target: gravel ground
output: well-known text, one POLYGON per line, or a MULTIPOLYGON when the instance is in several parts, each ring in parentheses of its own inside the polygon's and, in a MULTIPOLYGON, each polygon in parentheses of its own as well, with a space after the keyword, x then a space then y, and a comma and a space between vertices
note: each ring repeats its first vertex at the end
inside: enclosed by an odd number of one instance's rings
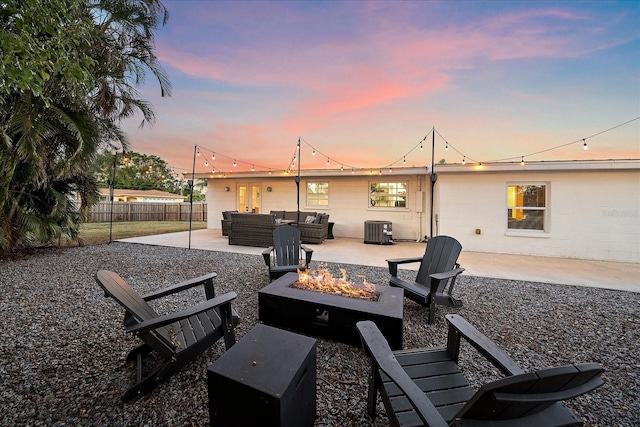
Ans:
MULTIPOLYGON (((0 312, 2 335, 0 342, 0 423, 4 425, 55 426, 71 425, 208 426, 206 367, 224 351, 224 344, 218 343, 148 395, 123 405, 119 399, 124 389, 134 381, 135 369, 123 361, 126 353, 138 343, 126 333, 121 324, 123 312, 115 302, 104 297, 93 277, 98 268, 116 271, 141 294, 216 270, 216 292, 236 291, 238 298, 232 303, 242 319, 236 331, 238 340, 258 322, 257 312, 258 290, 268 284, 268 274, 260 256, 119 243, 89 247, 39 250, 26 256, 0 261, 0 312)), ((525 370, 570 363, 599 362, 606 368, 604 387, 566 403, 591 426, 640 426, 640 297, 639 293, 462 276, 455 294, 464 301, 464 307, 455 310, 504 348, 525 370)), ((368 362, 359 347, 318 339, 317 426, 368 426, 365 407, 368 362)), ((443 308, 439 306, 435 325, 426 324, 426 309, 405 299, 404 312, 404 347, 443 346, 446 332, 443 308)), ((468 346, 463 347, 461 363, 468 378, 476 385, 499 376, 468 346)), ((345 268, 350 276, 365 275, 369 282, 384 285, 388 280, 387 269, 344 264, 330 264, 330 269, 345 268)), ((202 290, 192 290, 179 298, 173 297, 155 308, 164 313, 190 306, 193 300, 204 298, 202 290)), ((381 405, 377 426, 388 425, 381 405)), ((408 278, 416 273, 402 271, 408 278)))

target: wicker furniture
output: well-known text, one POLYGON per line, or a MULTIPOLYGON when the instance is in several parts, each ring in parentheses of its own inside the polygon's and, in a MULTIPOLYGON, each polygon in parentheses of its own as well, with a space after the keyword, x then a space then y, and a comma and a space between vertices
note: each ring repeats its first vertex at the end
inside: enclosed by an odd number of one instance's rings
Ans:
POLYGON ((274 214, 231 213, 231 227, 229 233, 229 245, 238 245, 264 247, 268 247, 273 245, 273 231, 275 228, 284 225, 276 223, 276 218, 274 214))
MULTIPOLYGON (((329 215, 321 213, 300 211, 299 222, 296 226, 299 227, 302 243, 313 244, 320 244, 328 238, 329 220, 329 215), (314 218, 313 222, 309 223, 305 222, 309 216, 314 218)), ((298 221, 298 211, 271 211, 277 218, 285 220, 291 220, 298 221)))
POLYGON ((226 211, 222 212, 223 219, 221 221, 222 235, 224 236, 228 236, 231 229, 231 214, 234 213, 239 213, 237 212, 239 211, 236 210, 232 211, 226 211))

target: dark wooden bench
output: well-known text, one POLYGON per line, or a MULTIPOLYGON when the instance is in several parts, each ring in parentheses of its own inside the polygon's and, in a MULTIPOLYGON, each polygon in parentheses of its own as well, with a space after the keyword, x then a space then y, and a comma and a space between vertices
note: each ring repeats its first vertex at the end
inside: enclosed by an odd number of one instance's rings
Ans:
POLYGON ((357 326, 364 345, 372 360, 367 407, 371 420, 376 418, 376 399, 379 392, 389 419, 393 426, 527 426, 578 426, 584 423, 560 402, 591 391, 603 384, 601 375, 604 370, 599 364, 591 363, 561 366, 526 373, 499 347, 460 316, 450 314, 445 316, 449 326, 446 348, 405 350, 392 352, 383 336, 373 321, 358 322, 357 326), (477 392, 473 390, 457 365, 461 336, 504 374, 505 378, 484 384, 477 392))

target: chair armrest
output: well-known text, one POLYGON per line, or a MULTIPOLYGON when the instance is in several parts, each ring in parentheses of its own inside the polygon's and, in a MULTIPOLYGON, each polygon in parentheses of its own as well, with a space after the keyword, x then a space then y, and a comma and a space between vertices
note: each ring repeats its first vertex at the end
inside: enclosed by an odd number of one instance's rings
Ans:
MULTIPOLYGON (((181 282, 160 290, 149 293, 141 297, 146 301, 149 301, 180 292, 181 291, 200 285, 204 286, 206 291, 208 284, 211 288, 212 293, 213 291, 213 278, 217 277, 217 273, 214 272, 209 274, 201 276, 181 282)), ((210 297, 215 297, 215 292, 214 294, 210 297)))
POLYGON ((460 316, 455 314, 448 314, 444 317, 450 325, 448 341, 448 349, 457 360, 459 336, 460 335, 475 348, 490 362, 504 374, 508 376, 526 373, 506 352, 499 347, 494 342, 479 331, 460 316), (451 335, 456 333, 459 334, 457 338, 451 335))
POLYGON ((269 266, 271 265, 271 259, 270 261, 271 255, 272 250, 273 252, 274 247, 272 246, 270 246, 262 252, 262 255, 264 259, 266 265, 269 266))
POLYGON ((423 257, 415 257, 413 258, 403 258, 391 259, 385 260, 388 262, 388 266, 390 274, 394 277, 398 276, 397 275, 397 266, 400 264, 404 264, 417 262, 421 262, 423 259, 423 257))
POLYGON ((432 278, 438 280, 442 280, 457 276, 457 275, 461 274, 464 270, 464 268, 457 268, 441 273, 436 273, 429 276, 432 278))
POLYGON ((388 344, 388 343, 373 321, 361 321, 356 324, 364 345, 377 366, 397 385, 406 397, 424 424, 430 426, 446 427, 447 424, 438 411, 426 395, 411 379, 399 364, 388 344))
POLYGON ((313 251, 313 249, 306 247, 308 246, 302 245, 301 244, 301 249, 304 251, 305 255, 305 265, 308 269, 311 262, 313 251))
POLYGON ((186 309, 173 313, 165 315, 146 321, 126 327, 127 332, 135 333, 146 332, 164 326, 171 324, 175 322, 204 312, 216 307, 222 306, 226 304, 230 307, 231 303, 238 295, 234 292, 229 292, 221 296, 213 298, 186 309))

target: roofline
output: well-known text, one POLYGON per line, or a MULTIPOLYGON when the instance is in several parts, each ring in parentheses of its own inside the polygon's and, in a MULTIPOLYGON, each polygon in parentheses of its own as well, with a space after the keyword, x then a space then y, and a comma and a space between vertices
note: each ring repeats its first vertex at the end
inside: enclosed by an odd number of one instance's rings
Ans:
POLYGON ((470 163, 465 165, 461 164, 441 164, 435 165, 435 173, 442 173, 498 172, 513 171, 521 172, 528 171, 590 171, 613 170, 640 170, 640 159, 609 159, 605 160, 584 160, 562 161, 527 161, 523 164, 519 162, 470 163))
MULTIPOLYGON (((433 166, 436 173, 468 173, 482 171, 486 172, 523 171, 581 171, 604 170, 640 170, 640 159, 608 159, 606 160, 580 160, 558 161, 528 161, 523 165, 519 162, 467 163, 437 164, 433 166)), ((306 169, 300 170, 300 177, 368 176, 417 175, 431 175, 431 165, 420 167, 394 167, 389 173, 389 169, 372 168, 346 169, 306 169)), ((234 179, 243 178, 289 178, 297 176, 297 170, 288 171, 249 171, 231 172, 223 174, 218 172, 194 173, 195 179, 223 179, 230 178, 234 179)), ((191 173, 184 173, 185 179, 191 179, 191 173)))

